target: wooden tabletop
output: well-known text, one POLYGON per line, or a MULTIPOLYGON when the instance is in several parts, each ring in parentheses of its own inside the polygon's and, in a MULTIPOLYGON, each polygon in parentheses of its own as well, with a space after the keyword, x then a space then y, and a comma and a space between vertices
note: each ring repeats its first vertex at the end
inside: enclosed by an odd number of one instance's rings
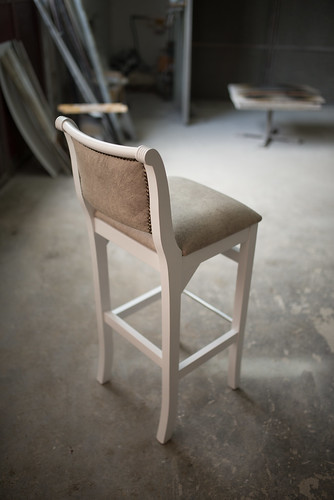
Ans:
POLYGON ((234 105, 237 109, 278 110, 316 110, 321 108, 325 101, 318 91, 311 87, 304 85, 300 85, 254 86, 247 84, 229 84, 228 88, 231 99, 234 105))

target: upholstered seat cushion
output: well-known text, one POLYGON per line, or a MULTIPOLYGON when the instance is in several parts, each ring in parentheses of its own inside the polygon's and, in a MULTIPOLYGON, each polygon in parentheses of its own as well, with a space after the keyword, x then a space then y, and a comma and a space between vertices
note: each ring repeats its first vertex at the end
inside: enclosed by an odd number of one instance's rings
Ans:
POLYGON ((176 177, 170 177, 169 183, 171 198, 171 205, 173 225, 175 236, 178 246, 181 248, 183 255, 187 255, 197 250, 227 237, 260 221, 261 216, 243 204, 217 191, 195 182, 188 179, 176 177))
MULTIPOLYGON (((173 227, 176 241, 181 250, 183 255, 187 255, 208 245, 212 244, 252 225, 258 223, 261 219, 260 215, 243 204, 217 191, 190 180, 178 177, 169 177, 169 186, 173 227)), ((97 211, 96 216, 150 248, 154 249, 153 239, 151 235, 116 222, 97 211)))

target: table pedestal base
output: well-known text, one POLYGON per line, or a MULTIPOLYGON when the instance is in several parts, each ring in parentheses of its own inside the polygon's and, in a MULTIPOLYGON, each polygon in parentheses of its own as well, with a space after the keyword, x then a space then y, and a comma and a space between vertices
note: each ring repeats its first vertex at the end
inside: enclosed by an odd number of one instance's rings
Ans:
POLYGON ((266 129, 265 134, 260 134, 246 133, 242 134, 244 137, 260 139, 263 139, 262 147, 266 147, 274 140, 282 142, 290 142, 301 143, 304 141, 300 138, 296 138, 279 134, 279 129, 273 126, 272 121, 273 111, 268 109, 266 119, 266 129))

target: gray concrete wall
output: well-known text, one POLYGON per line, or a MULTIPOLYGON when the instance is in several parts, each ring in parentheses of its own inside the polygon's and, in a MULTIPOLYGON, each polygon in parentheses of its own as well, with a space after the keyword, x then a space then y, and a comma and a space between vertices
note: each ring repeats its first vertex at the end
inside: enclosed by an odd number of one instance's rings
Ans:
MULTIPOLYGON (((109 2, 110 6, 110 25, 109 37, 110 47, 109 45, 110 55, 115 55, 121 51, 134 48, 134 42, 130 24, 130 19, 132 15, 141 16, 146 16, 154 18, 165 18, 168 5, 168 0, 147 0, 139 2, 136 0, 113 0, 109 2)), ((151 23, 144 20, 137 20, 136 23, 139 45, 135 48, 140 51, 140 55, 147 64, 151 66, 155 64, 160 51, 166 44, 166 34, 159 34, 151 23)))
MULTIPOLYGON (((233 82, 252 82, 271 83, 275 82, 306 83, 319 89, 329 103, 334 103, 334 2, 330 0, 238 0, 238 2, 223 2, 219 0, 194 0, 193 37, 192 98, 228 99, 227 84, 233 82)), ((139 2, 135 0, 84 0, 84 4, 95 34, 98 47, 106 61, 121 51, 133 49, 134 41, 130 26, 131 15, 165 17, 169 0, 147 0, 139 2)), ((150 67, 156 63, 160 51, 166 44, 166 35, 158 35, 146 21, 136 21, 140 55, 150 67)))
POLYGON ((319 2, 312 0, 241 0, 229 3, 218 0, 211 0, 209 9, 206 0, 195 0, 194 5, 193 34, 193 68, 192 91, 194 98, 227 98, 227 84, 234 82, 259 82, 263 83, 286 82, 300 84, 306 83, 318 87, 328 102, 334 102, 334 3, 330 0, 323 0, 319 2))

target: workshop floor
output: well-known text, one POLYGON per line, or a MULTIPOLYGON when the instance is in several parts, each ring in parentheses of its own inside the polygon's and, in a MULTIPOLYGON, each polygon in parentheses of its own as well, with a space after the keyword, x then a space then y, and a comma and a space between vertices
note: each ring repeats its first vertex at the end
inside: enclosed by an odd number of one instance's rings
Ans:
MULTIPOLYGON (((97 345, 89 250, 84 221, 69 176, 52 179, 34 162, 21 169, 0 192, 0 264, 1 420, 0 499, 128 499, 236 499, 333 499, 334 490, 334 112, 329 106, 319 112, 277 113, 273 119, 288 136, 303 138, 303 144, 276 142, 264 149, 258 140, 242 137, 243 132, 262 131, 266 120, 262 112, 236 112, 229 103, 205 102, 195 104, 192 125, 184 127, 172 105, 148 94, 130 95, 131 113, 140 142, 159 149, 164 159, 168 174, 187 176, 233 196, 261 213, 244 352, 241 390, 231 391, 226 384, 226 352, 218 356, 181 380, 177 427, 172 441, 162 447, 155 439, 160 403, 160 370, 124 340, 116 337, 112 382, 102 386, 95 381, 97 345)), ((114 247, 110 251, 114 303, 118 303, 156 284, 157 274, 114 247)), ((234 272, 233 263, 218 257, 204 264, 191 286, 217 305, 230 303, 234 272)), ((219 320, 184 300, 182 345, 185 350, 219 334, 219 320)), ((132 321, 149 334, 159 329, 158 307, 153 307, 132 321)))

